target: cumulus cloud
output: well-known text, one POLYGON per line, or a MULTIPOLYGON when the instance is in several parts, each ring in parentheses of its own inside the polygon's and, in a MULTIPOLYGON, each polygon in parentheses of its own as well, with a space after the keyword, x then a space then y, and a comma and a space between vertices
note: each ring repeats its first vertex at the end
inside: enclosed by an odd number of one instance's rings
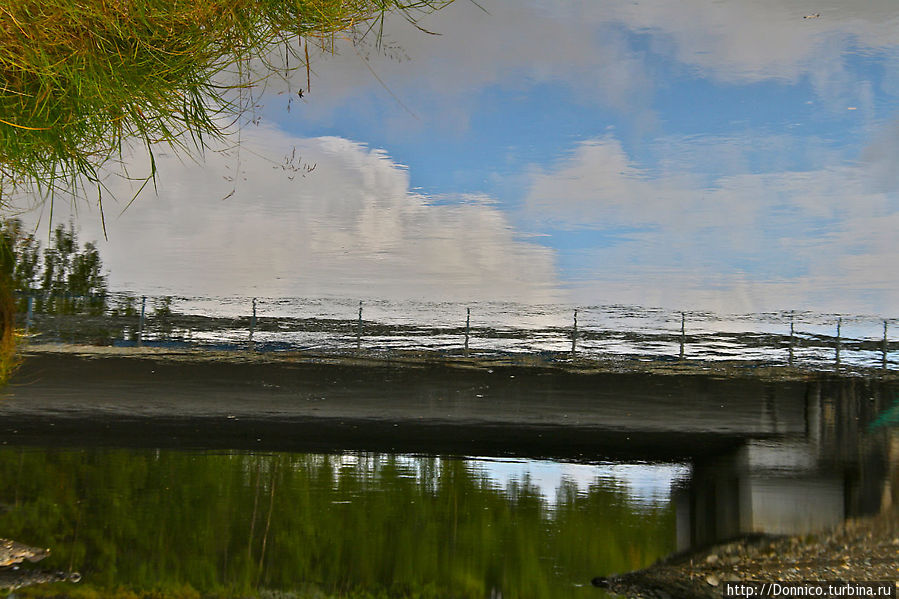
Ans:
MULTIPOLYGON (((301 108, 302 118, 328 124, 338 121, 346 105, 375 118, 386 118, 370 99, 385 99, 393 108, 390 124, 403 130, 427 124, 442 124, 447 131, 464 129, 480 92, 498 84, 509 85, 521 92, 539 84, 564 85, 584 104, 628 111, 645 120, 652 120, 651 100, 652 78, 639 53, 633 50, 624 36, 606 23, 605 19, 583 19, 579 11, 560 5, 501 0, 484 4, 489 14, 470 2, 457 2, 421 21, 422 26, 440 35, 427 35, 398 17, 388 18, 379 50, 374 32, 355 45, 348 40, 338 40, 333 55, 327 52, 313 58, 312 91, 301 108), (407 109, 420 119, 409 119, 407 109)), ((277 94, 284 91, 273 80, 266 102, 280 106, 277 94)), ((293 82, 294 87, 305 87, 305 73, 293 82)))
MULTIPOLYGON (((271 129, 244 133, 240 148, 224 152, 208 152, 204 164, 184 162, 170 156, 159 156, 158 194, 144 193, 117 220, 108 199, 105 205, 110 241, 103 242, 99 216, 81 209, 79 221, 84 239, 98 239, 114 287, 143 292, 212 295, 305 296, 331 295, 366 298, 446 300, 499 300, 545 302, 557 299, 553 251, 519 239, 504 215, 484 198, 471 197, 438 203, 409 189, 409 173, 382 151, 346 139, 331 137, 308 139, 292 138, 271 129)), ((132 187, 117 179, 108 180, 119 199, 129 198, 132 187)), ((57 205, 55 221, 67 218, 57 205)))
MULTIPOLYGON (((833 143, 790 135, 768 138, 771 161, 755 169, 765 152, 758 139, 721 139, 717 146, 692 140, 660 139, 652 166, 633 160, 615 137, 598 138, 577 145, 565 161, 533 169, 522 217, 532 231, 584 229, 604 238, 591 249, 566 250, 581 279, 597 281, 582 297, 593 300, 691 307, 697 301, 714 309, 823 308, 897 312, 895 231, 897 134, 894 126, 872 143, 859 165, 846 165, 833 143), (786 167, 777 163, 799 152, 807 158, 786 167), (757 148, 750 160, 744 147, 749 142, 757 148)), ((670 59, 700 77, 727 83, 810 81, 832 109, 871 104, 870 71, 847 67, 847 55, 861 51, 879 56, 887 67, 876 91, 896 95, 899 81, 891 70, 898 44, 894 0, 849 4, 836 0, 725 2, 646 0, 639 2, 483 0, 489 15, 470 2, 457 2, 421 22, 435 37, 391 19, 380 52, 370 43, 338 43, 338 54, 313 60, 312 87, 301 100, 272 84, 265 99, 285 121, 280 102, 302 103, 291 115, 317 126, 349 121, 382 123, 391 136, 417 126, 432 139, 464 130, 482 91, 501 87, 504 93, 531 93, 535 85, 563 86, 588 107, 612 108, 652 127, 659 61, 670 59), (393 113, 371 98, 396 97, 393 113)), ((256 136, 247 132, 241 153, 209 153, 203 166, 162 157, 158 197, 144 196, 119 219, 111 222, 106 254, 115 285, 141 290, 233 294, 339 295, 540 301, 557 299, 553 251, 518 237, 505 213, 479 196, 439 202, 410 190, 408 172, 383 152, 340 138, 303 139, 268 130, 256 136), (303 163, 317 165, 305 178, 257 156, 261 153, 278 163, 295 148, 303 163)), ((82 215, 86 238, 101 238, 98 215, 82 215)), ((122 198, 129 197, 127 186, 112 183, 122 198)), ((292 87, 306 87, 304 75, 292 87)))
POLYGON ((848 4, 839 0, 727 2, 647 0, 637 3, 560 0, 549 2, 523 2, 519 0, 484 0, 487 15, 471 2, 458 2, 422 20, 422 25, 440 35, 427 35, 396 17, 386 22, 383 51, 374 49, 373 35, 360 45, 340 41, 333 56, 326 54, 314 59, 313 91, 301 109, 305 119, 333 123, 347 103, 375 115, 379 110, 365 96, 386 99, 393 104, 397 126, 416 126, 406 118, 406 107, 426 122, 443 122, 449 130, 465 127, 479 93, 496 85, 508 85, 524 91, 538 84, 562 85, 584 104, 622 111, 648 127, 654 122, 653 99, 657 91, 654 74, 658 66, 650 54, 669 57, 701 77, 720 82, 741 84, 768 81, 795 83, 805 79, 811 83, 823 105, 844 111, 850 104, 862 110, 870 101, 870 81, 847 65, 847 56, 858 52, 892 57, 899 46, 894 1, 885 0, 848 4), (394 94, 404 105, 390 98, 394 94))
POLYGON ((890 0, 877 0, 859 5, 848 5, 838 0, 803 0, 787 3, 770 0, 710 3, 702 0, 689 0, 675 4, 659 0, 638 3, 614 3, 602 8, 608 16, 627 24, 629 28, 662 37, 678 61, 701 69, 703 75, 734 82, 755 81, 772 78, 780 78, 795 81, 801 76, 811 76, 822 82, 839 79, 845 71, 839 56, 852 46, 868 50, 895 49, 899 42, 895 35, 895 6, 890 0))
POLYGON ((602 300, 696 308, 701 307, 727 312, 769 309, 818 309, 892 314, 899 312, 899 240, 894 235, 899 218, 899 197, 870 189, 870 168, 863 164, 809 171, 717 176, 711 182, 696 172, 653 174, 630 159, 615 138, 607 137, 579 144, 567 158, 551 169, 535 169, 522 218, 537 227, 593 231, 597 239, 603 237, 615 240, 581 252, 583 298, 602 293, 602 300))

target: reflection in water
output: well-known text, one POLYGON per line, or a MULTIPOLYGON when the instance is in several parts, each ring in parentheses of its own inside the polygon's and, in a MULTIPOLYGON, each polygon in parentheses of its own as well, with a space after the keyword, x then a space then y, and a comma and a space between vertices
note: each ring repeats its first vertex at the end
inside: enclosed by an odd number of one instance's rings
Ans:
POLYGON ((809 384, 806 397, 805 434, 748 441, 735 450, 696 461, 690 484, 677 493, 677 548, 685 549, 751 533, 804 534, 834 527, 846 518, 870 515, 893 507, 897 478, 896 430, 878 425, 877 417, 895 408, 895 396, 873 385, 852 381, 839 383, 817 382, 809 384))
POLYGON ((302 350, 338 352, 359 348, 375 352, 414 350, 452 353, 467 348, 474 354, 537 354, 564 359, 574 356, 595 359, 683 359, 712 362, 745 362, 786 365, 807 369, 889 369, 895 367, 897 343, 886 320, 874 317, 792 312, 729 314, 695 311, 686 312, 636 306, 602 305, 527 304, 520 302, 482 302, 474 303, 376 300, 353 298, 291 298, 139 296, 129 293, 108 293, 103 310, 85 309, 77 313, 55 313, 41 305, 47 297, 36 291, 21 291, 19 325, 28 328, 33 343, 59 342, 124 346, 138 339, 159 346, 208 346, 261 351, 302 350), (35 310, 28 315, 26 294, 32 298, 35 310), (138 318, 144 307, 145 319, 138 318))
POLYGON ((190 453, 167 451, 39 451, 7 449, 0 453, 0 497, 12 507, 0 520, 2 528, 18 538, 40 538, 53 546, 52 564, 59 567, 78 566, 86 584, 98 588, 160 589, 173 594, 191 587, 202 593, 242 594, 260 588, 364 595, 488 597, 501 592, 503 596, 563 597, 576 595, 599 564, 622 571, 645 565, 673 549, 673 513, 668 505, 649 506, 633 502, 626 492, 607 479, 594 478, 583 488, 563 479, 551 505, 528 476, 509 478, 502 487, 486 473, 491 469, 480 461, 372 454, 302 454, 190 453))
MULTIPOLYGON (((99 449, 65 450, 10 448, 0 451, 0 501, 10 507, 0 518, 0 528, 11 538, 52 547, 51 568, 82 571, 86 587, 246 595, 262 589, 354 596, 445 597, 573 597, 597 590, 583 587, 591 578, 644 567, 668 553, 750 533, 797 534, 834 526, 845 518, 875 513, 896 503, 899 480, 899 441, 894 426, 896 387, 876 381, 821 378, 798 384, 669 377, 648 385, 648 377, 606 383, 606 392, 586 391, 601 379, 555 379, 553 391, 539 388, 533 379, 507 397, 498 379, 489 403, 503 413, 515 396, 517 429, 538 416, 527 407, 528 389, 590 429, 590 438, 613 437, 591 445, 580 438, 580 463, 524 459, 471 459, 375 452, 310 453, 99 449), (648 452, 642 437, 656 439, 653 463, 639 462, 648 452), (590 461, 591 455, 615 448, 615 461, 590 461), (576 402, 588 396, 592 406, 577 415, 576 402), (717 444, 700 441, 712 433, 720 436, 717 444), (683 431, 651 437, 666 427, 683 431)), ((30 393, 47 394, 35 407, 55 437, 80 401, 75 390, 67 392, 68 403, 53 403, 52 392, 36 383, 17 392, 3 407, 5 423, 35 427, 22 418, 30 393)), ((202 425, 189 410, 202 408, 202 398, 185 396, 170 405, 157 404, 128 413, 146 429, 172 427, 153 410, 176 414, 191 428, 202 425)), ((460 395, 449 408, 466 412, 469 425, 453 434, 456 451, 465 446, 477 420, 488 421, 493 435, 504 436, 510 429, 479 399, 479 414, 460 395)), ((418 392, 403 379, 409 398, 394 397, 393 413, 379 402, 389 439, 400 439, 397 427, 418 392)), ((256 410, 269 409, 274 419, 292 423, 296 392, 288 390, 292 403, 256 396, 256 410)), ((215 442, 234 445, 243 434, 264 435, 275 426, 263 418, 215 442)), ((253 418, 212 389, 235 428, 253 418)), ((293 435, 327 437, 329 428, 300 428, 298 420, 293 435)), ((102 401, 103 391, 85 375, 83 382, 92 402, 102 401)), ((349 421, 356 402, 332 397, 349 421)), ((574 438, 572 424, 564 423, 557 439, 574 438)), ((117 426, 114 414, 104 415, 107 436, 117 426)), ((530 441, 522 435, 505 441, 505 449, 530 441)), ((569 451, 549 441, 539 451, 569 451)), ((428 380, 450 387, 430 372, 428 380)), ((299 370, 290 375, 304 387, 299 370)), ((158 375, 171 374, 157 363, 158 375)))
MULTIPOLYGON (((210 342, 247 342, 250 297, 352 297, 299 310, 280 299, 264 301, 254 341, 322 349, 356 343, 352 319, 359 298, 366 301, 366 348, 460 348, 464 309, 474 306, 472 352, 569 351, 573 304, 581 308, 576 346, 581 355, 734 359, 836 365, 879 367, 895 362, 882 318, 846 320, 837 340, 832 317, 802 312, 793 324, 785 310, 896 314, 897 257, 896 10, 892 0, 853 5, 725 2, 556 3, 491 0, 489 20, 474 3, 458 2, 426 24, 441 37, 390 31, 413 60, 406 65, 375 52, 367 64, 350 40, 302 99, 302 121, 268 109, 264 126, 245 130, 240 151, 212 152, 201 166, 160 154, 158 196, 137 202, 115 222, 101 246, 114 290, 242 298, 230 315, 227 301, 186 314, 188 337, 199 320, 229 319, 210 342), (758 323, 695 314, 698 309, 776 313, 758 323), (675 311, 631 309, 626 304, 694 310, 682 337, 675 311), (294 181, 293 158, 317 168, 294 181), (555 40, 534 53, 533 39, 555 40)), ((644 567, 663 554, 749 533, 803 533, 896 505, 899 484, 894 385, 822 378, 789 383, 693 376, 551 375, 536 369, 445 371, 290 364, 278 373, 260 363, 184 365, 112 357, 101 364, 46 356, 27 362, 9 400, 0 403, 0 492, 2 536, 53 549, 48 567, 85 574, 85 589, 244 596, 263 590, 346 596, 469 597, 562 597, 586 594, 590 578, 644 567), (459 455, 524 456, 518 462, 449 458, 459 455)), ((85 239, 105 239, 97 214, 78 219, 85 239)), ((109 178, 109 191, 128 199, 134 182, 109 178)), ((152 166, 124 157, 136 177, 152 166)), ((273 91, 260 93, 268 104, 283 103, 273 91)))
MULTIPOLYGON (((111 226, 100 250, 111 269, 111 288, 175 294, 268 296, 333 295, 402 299, 606 302, 741 311, 806 309, 891 315, 896 313, 897 197, 896 8, 889 0, 848 7, 832 0, 789 3, 737 1, 669 3, 657 0, 636 3, 490 0, 490 18, 471 3, 457 2, 423 21, 439 36, 425 36, 398 18, 387 21, 385 46, 369 40, 344 39, 309 80, 273 83, 253 97, 265 106, 241 134, 241 151, 207 153, 203 164, 186 164, 159 151, 158 198, 146 194, 111 226), (307 177, 294 177, 296 162, 317 166, 307 177), (556 41, 535 54, 529 41, 540 38, 556 41)), ((100 216, 78 206, 84 239, 104 240, 100 216)), ((132 182, 111 176, 103 182, 120 198, 131 198, 132 182)), ((148 159, 124 157, 135 177, 151 172, 148 159)))

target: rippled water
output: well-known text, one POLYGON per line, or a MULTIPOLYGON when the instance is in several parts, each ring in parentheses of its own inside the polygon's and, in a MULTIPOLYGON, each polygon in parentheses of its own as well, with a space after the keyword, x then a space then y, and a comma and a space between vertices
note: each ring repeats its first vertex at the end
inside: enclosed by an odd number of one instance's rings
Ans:
MULTIPOLYGON (((258 350, 297 349, 327 351, 361 348, 368 350, 429 350, 452 353, 465 348, 467 331, 469 351, 479 353, 575 354, 591 358, 685 359, 715 361, 744 361, 830 369, 839 366, 891 369, 897 365, 890 321, 876 317, 798 312, 747 314, 718 314, 707 312, 685 312, 627 306, 528 305, 517 303, 450 303, 322 298, 171 297, 168 305, 173 313, 160 316, 157 311, 163 298, 147 298, 144 341, 178 341, 201 345, 241 344, 250 340, 250 332, 258 350), (255 301, 256 321, 252 319, 255 301)), ((67 339, 63 331, 99 325, 80 324, 76 315, 57 323, 39 315, 37 330, 45 333, 35 340, 67 339)), ((109 318, 109 334, 122 341, 135 335, 134 315, 129 318, 109 318), (128 328, 128 332, 112 332, 115 326, 128 328)), ((117 312, 128 296, 135 314, 140 311, 140 298, 113 293, 109 304, 117 312)))

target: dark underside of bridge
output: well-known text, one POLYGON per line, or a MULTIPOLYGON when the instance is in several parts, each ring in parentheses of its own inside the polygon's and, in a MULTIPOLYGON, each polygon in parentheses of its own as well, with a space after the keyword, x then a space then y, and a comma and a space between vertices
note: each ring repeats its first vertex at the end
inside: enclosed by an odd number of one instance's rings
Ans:
POLYGON ((0 442, 8 446, 119 447, 322 452, 357 451, 548 458, 594 461, 606 459, 688 460, 721 452, 748 439, 803 435, 809 382, 773 382, 751 378, 721 378, 709 375, 661 375, 621 373, 579 374, 523 367, 464 369, 440 365, 412 366, 318 363, 189 362, 153 357, 92 357, 54 354, 29 357, 0 402, 0 442))

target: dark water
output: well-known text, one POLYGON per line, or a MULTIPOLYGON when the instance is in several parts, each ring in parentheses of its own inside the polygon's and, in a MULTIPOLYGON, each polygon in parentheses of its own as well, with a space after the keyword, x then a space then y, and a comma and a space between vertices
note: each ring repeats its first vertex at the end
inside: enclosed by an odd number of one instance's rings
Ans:
POLYGON ((597 597, 603 592, 588 585, 591 577, 638 569, 672 552, 750 533, 797 534, 834 526, 847 517, 875 513, 894 501, 899 482, 896 386, 882 381, 826 377, 787 383, 752 379, 722 380, 707 376, 567 375, 507 368, 476 371, 360 367, 334 364, 285 366, 176 364, 146 360, 94 360, 62 356, 29 360, 0 406, 0 529, 2 536, 53 549, 46 567, 82 572, 78 590, 106 595, 118 588, 155 596, 384 597, 597 597))
POLYGON ((174 594, 186 588, 237 596, 260 589, 345 594, 353 596, 560 597, 584 596, 584 584, 600 569, 628 570, 674 549, 675 510, 667 501, 648 505, 632 499, 626 491, 598 477, 583 488, 568 480, 557 488, 551 504, 527 478, 500 486, 486 474, 479 461, 384 454, 328 454, 90 450, 46 451, 11 449, 0 452, 3 497, 10 509, 0 520, 5 536, 44 542, 54 549, 53 563, 60 568, 79 568, 87 585, 107 590, 121 585, 135 590, 160 589, 174 594))

